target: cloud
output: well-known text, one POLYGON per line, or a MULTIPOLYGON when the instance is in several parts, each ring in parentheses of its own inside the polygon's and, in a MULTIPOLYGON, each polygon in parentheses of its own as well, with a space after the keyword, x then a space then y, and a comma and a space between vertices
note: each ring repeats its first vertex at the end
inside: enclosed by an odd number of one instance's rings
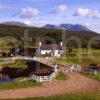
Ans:
POLYGON ((100 33, 100 24, 98 23, 93 22, 90 22, 83 24, 88 27, 90 29, 96 32, 100 33))
POLYGON ((27 25, 32 26, 32 25, 31 21, 27 20, 26 20, 23 22, 27 25))
POLYGON ((6 5, 2 4, 0 4, 0 10, 4 10, 8 8, 6 5))
POLYGON ((53 13, 56 14, 54 13, 59 14, 65 14, 67 11, 67 6, 63 4, 61 5, 59 5, 56 7, 55 8, 53 11, 50 12, 53 13))
POLYGON ((25 17, 23 18, 28 17, 33 17, 39 14, 40 11, 38 9, 29 7, 25 7, 27 8, 22 8, 21 11, 21 17, 25 17))
POLYGON ((57 12, 60 13, 65 13, 67 10, 67 6, 65 5, 59 5, 56 9, 57 12))
POLYGON ((98 10, 94 10, 88 9, 78 8, 74 14, 74 16, 89 17, 94 18, 100 18, 100 12, 98 10))
POLYGON ((23 7, 20 11, 20 17, 23 18, 30 18, 38 15, 40 11, 36 8, 28 7, 24 8, 23 7))

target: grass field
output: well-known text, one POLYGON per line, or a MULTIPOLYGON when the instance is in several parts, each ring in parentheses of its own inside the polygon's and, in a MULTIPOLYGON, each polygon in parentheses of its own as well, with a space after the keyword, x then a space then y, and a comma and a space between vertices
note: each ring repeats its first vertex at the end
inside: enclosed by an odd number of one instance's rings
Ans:
POLYGON ((14 99, 17 100, 100 100, 100 96, 99 93, 88 93, 82 94, 78 93, 80 94, 67 94, 60 96, 44 97, 33 98, 19 99, 14 99))
POLYGON ((14 62, 10 60, 8 61, 9 60, 5 59, 0 59, 1 66, 0 67, 7 67, 7 66, 15 68, 27 68, 27 61, 23 60, 15 60, 14 62), (11 63, 9 63, 9 61, 13 62, 11 63), (7 64, 7 60, 8 62, 7 64))
POLYGON ((60 58, 54 58, 54 62, 58 64, 65 65, 65 66, 73 64, 80 64, 86 66, 87 65, 94 64, 92 63, 100 64, 100 59, 99 61, 97 60, 96 62, 96 59, 99 59, 97 58, 94 59, 94 60, 86 57, 82 58, 68 57, 62 57, 60 58))
POLYGON ((34 87, 42 85, 40 84, 42 83, 38 83, 34 81, 23 81, 19 82, 14 82, 4 83, 0 83, 0 89, 6 90, 13 89, 23 88, 34 87))
POLYGON ((8 51, 14 46, 18 46, 20 44, 18 40, 16 38, 12 37, 8 36, 10 37, 4 36, 6 37, 0 37, 0 51, 6 52, 10 52, 8 51))
POLYGON ((16 68, 27 68, 27 64, 25 63, 28 61, 22 60, 16 60, 15 63, 9 64, 9 66, 16 68))
POLYGON ((99 64, 100 64, 100 50, 86 50, 88 51, 84 50, 74 50, 71 52, 66 51, 66 57, 54 58, 55 63, 61 64, 66 66, 67 65, 74 64, 72 63, 76 64, 74 63, 78 64, 81 64, 85 66, 85 65, 89 65, 94 63, 99 64))
POLYGON ((81 73, 81 74, 86 76, 87 77, 98 80, 99 82, 100 80, 100 73, 99 73, 96 75, 91 74, 81 73))

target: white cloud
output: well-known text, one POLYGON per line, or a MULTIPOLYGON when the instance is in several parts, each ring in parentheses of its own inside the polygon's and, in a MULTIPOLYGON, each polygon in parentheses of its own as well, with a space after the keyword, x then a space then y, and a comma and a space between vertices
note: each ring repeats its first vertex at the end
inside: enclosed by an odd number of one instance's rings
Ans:
POLYGON ((100 12, 96 10, 94 12, 94 17, 99 18, 100 18, 100 12))
POLYGON ((36 8, 28 7, 24 8, 22 8, 20 12, 20 17, 25 18, 33 17, 38 15, 40 11, 36 8))
POLYGON ((94 31, 100 33, 100 24, 98 23, 92 22, 88 22, 84 24, 82 25, 84 25, 89 28, 89 29, 94 31))
POLYGON ((67 11, 67 6, 65 5, 60 5, 56 8, 57 12, 59 12, 63 13, 67 11))
POLYGON ((89 27, 90 26, 90 22, 89 24, 88 22, 84 24, 85 26, 89 27))
POLYGON ((88 9, 78 8, 74 14, 74 16, 78 16, 87 17, 100 18, 100 12, 96 10, 92 10, 88 9))
POLYGON ((32 26, 32 25, 31 21, 27 20, 26 20, 23 22, 27 25, 32 26))
POLYGON ((77 9, 77 10, 74 15, 79 16, 87 17, 91 17, 92 15, 92 11, 89 9, 84 9, 81 8, 77 9))
POLYGON ((4 10, 8 8, 6 5, 0 4, 0 10, 4 10))
POLYGON ((52 13, 63 14, 67 12, 67 6, 63 4, 62 5, 58 5, 53 11, 50 12, 52 13))

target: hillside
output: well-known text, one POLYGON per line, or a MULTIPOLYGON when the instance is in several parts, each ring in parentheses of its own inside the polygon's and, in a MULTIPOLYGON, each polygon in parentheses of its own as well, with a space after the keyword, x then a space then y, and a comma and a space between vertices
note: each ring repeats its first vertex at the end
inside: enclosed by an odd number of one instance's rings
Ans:
POLYGON ((47 24, 45 25, 41 28, 50 29, 62 29, 70 31, 92 31, 90 29, 83 25, 77 24, 61 24, 57 26, 58 25, 47 24))
POLYGON ((12 21, 8 22, 4 22, 0 24, 7 25, 14 25, 22 27, 27 27, 27 25, 23 23, 19 22, 12 21))
POLYGON ((63 29, 71 31, 90 31, 90 29, 89 29, 85 26, 78 24, 72 25, 74 24, 60 24, 60 27, 63 29))
MULTIPOLYGON (((28 34, 31 38, 32 37, 33 42, 35 42, 37 37, 41 37, 42 35, 42 37, 47 36, 54 39, 55 41, 59 43, 61 41, 62 31, 63 30, 57 29, 49 29, 37 28, 27 27, 23 27, 11 25, 6 25, 0 24, 0 37, 5 36, 12 36, 19 40, 21 40, 21 39, 23 36, 25 31, 28 30, 28 34)), ((71 36, 76 36, 80 38, 82 40, 83 44, 87 44, 87 41, 91 39, 92 37, 96 36, 100 36, 100 35, 94 32, 90 31, 80 31, 82 32, 78 31, 66 31, 66 38, 69 38, 71 36)))

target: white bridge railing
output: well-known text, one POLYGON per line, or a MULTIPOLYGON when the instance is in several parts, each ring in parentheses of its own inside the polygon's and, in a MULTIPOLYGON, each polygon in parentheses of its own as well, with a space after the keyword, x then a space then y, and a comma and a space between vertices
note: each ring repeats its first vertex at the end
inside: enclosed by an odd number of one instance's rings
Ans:
POLYGON ((46 58, 32 57, 27 57, 19 56, 15 56, 17 57, 6 58, 2 58, 2 62, 0 64, 0 69, 2 69, 3 65, 8 64, 15 63, 17 59, 18 60, 29 60, 38 61, 49 66, 52 66, 54 64, 46 58))

